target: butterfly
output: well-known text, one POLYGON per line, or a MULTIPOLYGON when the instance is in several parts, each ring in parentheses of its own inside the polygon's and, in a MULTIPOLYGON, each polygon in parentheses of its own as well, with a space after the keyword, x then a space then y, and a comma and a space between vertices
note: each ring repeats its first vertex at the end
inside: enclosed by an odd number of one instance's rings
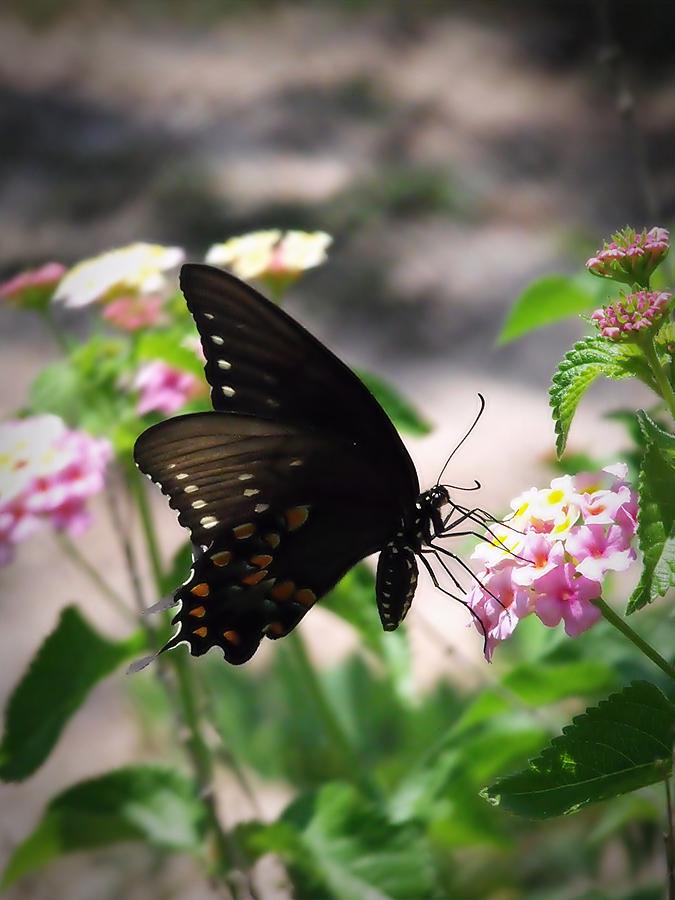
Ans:
POLYGON ((424 554, 441 552, 433 541, 461 522, 472 521, 474 512, 451 502, 447 487, 439 484, 421 493, 415 466, 390 418, 356 375, 328 349, 281 308, 229 273, 206 265, 186 264, 181 269, 180 285, 201 337, 213 411, 176 416, 150 427, 138 438, 133 452, 137 466, 167 495, 181 525, 190 530, 194 559, 189 576, 172 597, 179 610, 172 622, 179 627, 163 650, 185 643, 196 657, 218 645, 228 663, 241 664, 252 658, 263 638, 278 639, 293 630, 308 611, 357 561, 379 551, 375 598, 384 630, 395 630, 407 615, 417 586, 419 558, 440 586, 424 554), (450 503, 450 516, 441 512, 450 503))

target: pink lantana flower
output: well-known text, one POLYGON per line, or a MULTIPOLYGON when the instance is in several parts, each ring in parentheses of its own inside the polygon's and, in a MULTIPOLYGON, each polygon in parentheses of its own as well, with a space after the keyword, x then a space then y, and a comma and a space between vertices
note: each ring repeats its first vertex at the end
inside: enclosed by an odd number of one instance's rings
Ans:
POLYGON ((163 322, 163 310, 164 298, 156 294, 140 294, 123 296, 113 300, 104 306, 102 314, 104 319, 121 329, 128 332, 133 332, 143 328, 155 326, 163 322))
POLYGON ((50 300, 55 288, 62 278, 67 268, 58 262, 51 262, 35 269, 27 270, 0 284, 0 300, 10 301, 20 306, 38 310, 44 309, 50 300))
POLYGON ((615 342, 635 339, 641 334, 659 326, 671 308, 672 295, 668 292, 661 292, 642 290, 621 297, 610 305, 595 310, 591 316, 603 337, 615 342))
POLYGON ((637 497, 627 481, 627 466, 617 463, 595 474, 583 473, 555 478, 546 489, 531 488, 512 501, 513 514, 505 522, 492 525, 484 543, 478 545, 472 555, 483 567, 477 576, 478 583, 464 598, 476 616, 476 626, 484 633, 486 658, 490 659, 497 643, 510 635, 520 619, 534 612, 545 625, 554 626, 563 621, 567 635, 577 636, 597 621, 601 614, 592 602, 601 596, 603 581, 608 571, 626 571, 637 556, 631 545, 636 529, 637 497))
POLYGON ((139 401, 136 408, 139 416, 154 411, 171 414, 183 407, 188 401, 198 396, 205 391, 205 387, 195 375, 175 368, 160 360, 154 360, 143 365, 137 372, 132 384, 133 389, 139 391, 139 401))
POLYGON ((50 414, 2 423, 0 427, 0 565, 12 560, 15 545, 25 540, 46 524, 78 536, 90 522, 87 500, 103 489, 106 467, 112 456, 112 448, 108 441, 93 437, 83 432, 68 429, 61 419, 50 414))
POLYGON ((563 620, 566 633, 574 638, 592 626, 600 617, 602 613, 590 602, 601 596, 601 585, 599 581, 589 579, 576 573, 574 565, 566 563, 545 574, 536 581, 536 595, 534 599, 534 609, 537 615, 545 625, 553 627, 563 620))
POLYGON ((650 275, 666 256, 669 250, 669 232, 663 227, 653 227, 648 232, 645 228, 640 233, 630 228, 623 229, 612 236, 612 240, 608 242, 586 262, 586 267, 592 274, 630 284, 646 284, 650 275))

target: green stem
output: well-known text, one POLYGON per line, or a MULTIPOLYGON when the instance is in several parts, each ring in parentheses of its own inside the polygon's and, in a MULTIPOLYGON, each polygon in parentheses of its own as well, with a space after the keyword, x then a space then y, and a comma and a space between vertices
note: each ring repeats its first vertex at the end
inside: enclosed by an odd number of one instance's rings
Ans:
POLYGON ((650 334, 640 341, 640 346, 643 351, 654 376, 660 394, 668 406, 673 419, 675 419, 675 393, 664 368, 660 362, 654 341, 654 335, 650 334))
POLYGON ((668 881, 668 900, 675 900, 675 838, 673 830, 673 808, 670 784, 670 779, 666 779, 664 783, 666 795, 666 812, 667 816, 666 829, 664 836, 668 881))
POLYGON ((135 617, 122 598, 107 582, 98 571, 83 555, 67 534, 59 531, 54 531, 55 537, 60 548, 64 553, 90 580, 114 609, 128 620, 133 621, 135 617))
POLYGON ((43 321, 61 350, 65 354, 69 353, 70 349, 70 344, 68 338, 56 321, 49 305, 42 313, 43 321))
POLYGON ((648 643, 635 632, 601 597, 591 602, 599 609, 606 620, 626 637, 666 674, 675 681, 675 667, 666 660, 648 643))
POLYGON ((375 785, 363 775, 363 766, 357 755, 353 746, 326 696, 316 671, 310 660, 302 637, 295 630, 285 640, 303 685, 308 691, 315 707, 322 721, 327 737, 338 747, 345 764, 345 775, 367 794, 373 796, 376 792, 375 785))
POLYGON ((163 564, 153 522, 145 485, 135 471, 131 476, 131 487, 136 498, 143 532, 149 556, 158 596, 161 596, 164 590, 164 575, 163 564))

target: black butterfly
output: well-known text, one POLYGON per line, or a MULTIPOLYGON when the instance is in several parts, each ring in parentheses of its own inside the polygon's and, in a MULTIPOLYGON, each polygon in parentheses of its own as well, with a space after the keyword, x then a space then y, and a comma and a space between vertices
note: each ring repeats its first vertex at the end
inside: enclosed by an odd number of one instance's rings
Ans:
POLYGON ((264 636, 274 639, 287 635, 308 611, 359 560, 379 550, 375 597, 384 629, 397 629, 410 607, 418 577, 416 554, 431 572, 424 555, 437 537, 475 512, 451 503, 460 516, 453 524, 440 511, 450 500, 447 488, 439 484, 421 494, 415 467, 391 420, 359 379, 333 354, 287 314, 248 285, 222 270, 194 263, 182 267, 180 284, 201 336, 214 411, 179 416, 149 428, 136 441, 135 462, 167 494, 181 524, 189 528, 195 549, 191 575, 173 596, 182 606, 173 621, 180 627, 164 650, 186 641, 193 655, 201 655, 217 644, 229 663, 242 664, 254 654, 264 636))

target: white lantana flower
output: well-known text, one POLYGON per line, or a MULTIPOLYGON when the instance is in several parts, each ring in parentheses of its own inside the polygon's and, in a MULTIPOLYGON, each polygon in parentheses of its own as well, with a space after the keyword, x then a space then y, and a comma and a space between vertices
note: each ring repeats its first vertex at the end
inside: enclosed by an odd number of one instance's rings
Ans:
POLYGON ((283 232, 277 229, 263 231, 259 231, 232 238, 223 243, 213 245, 209 250, 206 257, 207 263, 228 268, 236 275, 245 280, 259 278, 292 278, 305 270, 319 265, 327 259, 326 250, 332 242, 331 236, 324 232, 307 232, 295 230, 283 232))
POLYGON ((184 258, 184 251, 180 248, 139 242, 109 251, 78 263, 66 273, 55 292, 54 299, 71 308, 79 308, 101 300, 107 300, 126 293, 139 294, 157 293, 164 289, 166 282, 164 273, 180 265, 184 258))

